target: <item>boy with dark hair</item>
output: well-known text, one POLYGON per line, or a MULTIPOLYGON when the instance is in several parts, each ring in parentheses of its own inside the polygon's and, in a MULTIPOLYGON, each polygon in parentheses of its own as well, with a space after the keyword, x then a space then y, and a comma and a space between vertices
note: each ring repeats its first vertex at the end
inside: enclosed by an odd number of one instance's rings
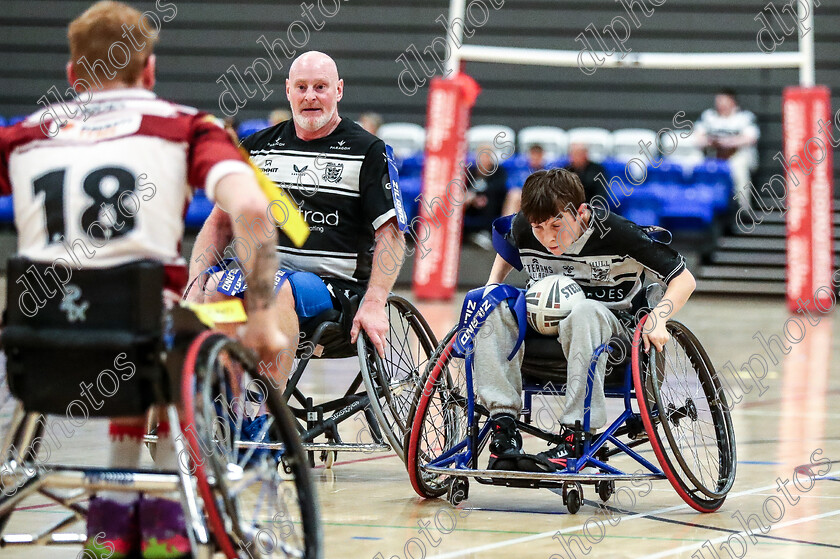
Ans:
MULTIPOLYGON (((487 285, 503 282, 513 268, 525 269, 533 282, 549 275, 561 274, 576 280, 588 299, 575 306, 569 315, 558 324, 558 340, 568 361, 565 406, 560 417, 562 444, 535 456, 523 454, 521 437, 513 421, 521 411, 521 367, 524 348, 520 348, 511 361, 507 359, 518 338, 518 323, 504 301, 489 315, 487 333, 475 336, 474 373, 476 397, 490 411, 493 431, 489 469, 517 469, 552 471, 565 468, 567 458, 575 457, 572 427, 579 421, 583 423, 589 361, 595 349, 615 335, 623 332, 623 328, 613 311, 636 311, 646 304, 644 285, 646 277, 667 284, 664 296, 652 311, 643 333, 645 352, 653 344, 659 351, 669 339, 665 324, 685 303, 695 288, 694 278, 686 268, 683 257, 667 246, 650 238, 641 227, 619 216, 610 214, 605 206, 591 206, 585 203, 584 191, 578 176, 566 169, 551 169, 531 173, 522 188, 522 211, 505 219, 497 229, 510 247, 505 256, 497 255, 487 285)), ((590 409, 590 429, 595 430, 607 424, 603 386, 607 359, 602 356, 597 366, 590 409)))

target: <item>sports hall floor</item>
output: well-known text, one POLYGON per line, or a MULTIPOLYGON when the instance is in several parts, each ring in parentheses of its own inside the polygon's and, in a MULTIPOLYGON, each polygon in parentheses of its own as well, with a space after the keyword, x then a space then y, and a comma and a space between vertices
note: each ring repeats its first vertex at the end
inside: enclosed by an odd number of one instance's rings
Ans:
MULTIPOLYGON (((607 558, 693 557, 699 559, 778 556, 787 558, 840 557, 840 392, 840 341, 829 314, 769 371, 767 392, 759 396, 754 388, 733 411, 738 456, 737 481, 719 513, 700 515, 685 505, 666 481, 654 481, 650 492, 628 485, 634 492, 635 504, 626 492, 619 505, 612 499, 609 504, 620 509, 609 524, 606 516, 593 506, 591 485, 584 488, 586 501, 577 516, 567 513, 560 496, 547 490, 515 489, 471 484, 469 498, 455 517, 455 529, 446 535, 437 531, 433 520, 438 513, 447 530, 451 525, 445 514, 451 507, 443 500, 423 501, 412 491, 403 464, 392 454, 356 455, 340 454, 332 470, 317 469, 315 477, 320 498, 327 558, 392 558, 423 557, 417 544, 405 545, 412 538, 426 539, 418 533, 418 522, 430 522, 430 542, 425 542, 425 557, 503 558, 516 557, 555 559, 590 555, 607 558), (790 479, 798 466, 808 463, 816 450, 815 458, 830 461, 830 469, 806 492, 788 484, 792 506, 777 489, 776 478, 790 479), (736 517, 739 512, 745 518, 757 513, 772 530, 754 539, 732 535, 743 530, 736 517), (586 525, 591 549, 573 547, 571 556, 559 539, 581 534, 586 525), (731 553, 727 551, 727 538, 732 538, 731 553)), ((696 296, 678 317, 697 334, 718 368, 729 359, 738 366, 755 353, 765 355, 754 333, 780 334, 788 315, 781 300, 696 296)), ((356 370, 354 361, 312 365, 305 380, 305 392, 326 396, 344 391, 356 370)), ((73 447, 55 453, 55 460, 73 463, 101 463, 106 459, 104 422, 99 422, 75 436, 73 447)), ((0 550, 2 559, 41 558, 60 559, 77 557, 78 547, 8 548, 0 550)), ((13 532, 55 517, 59 509, 35 503, 14 515, 9 527, 13 532)), ((439 336, 455 321, 458 302, 420 306, 439 336)), ((345 438, 354 438, 360 422, 348 421, 345 438)), ((542 450, 532 439, 529 446, 535 452, 542 450)), ((800 475, 804 490, 809 479, 800 475)))

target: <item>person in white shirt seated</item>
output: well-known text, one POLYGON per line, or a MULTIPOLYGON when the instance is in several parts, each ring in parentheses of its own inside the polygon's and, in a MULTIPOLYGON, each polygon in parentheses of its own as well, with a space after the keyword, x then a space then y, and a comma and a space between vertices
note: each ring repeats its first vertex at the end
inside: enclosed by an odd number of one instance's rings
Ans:
POLYGON ((715 109, 708 109, 703 112, 695 128, 699 145, 711 149, 717 158, 727 160, 730 167, 733 183, 733 189, 737 196, 738 205, 742 208, 749 208, 751 203, 749 186, 751 179, 750 173, 757 169, 758 160, 756 146, 760 134, 754 114, 739 107, 734 90, 726 88, 721 90, 715 95, 715 109))

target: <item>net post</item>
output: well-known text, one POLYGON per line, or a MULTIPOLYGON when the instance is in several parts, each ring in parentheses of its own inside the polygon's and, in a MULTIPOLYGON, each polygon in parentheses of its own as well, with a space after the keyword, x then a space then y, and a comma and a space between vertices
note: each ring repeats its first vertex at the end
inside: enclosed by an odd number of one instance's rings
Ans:
POLYGON ((801 57, 799 77, 800 86, 805 87, 813 87, 815 84, 815 63, 814 40, 815 33, 814 24, 814 4, 813 0, 801 0, 797 2, 798 8, 798 13, 801 23, 798 28, 799 53, 801 57))
POLYGON ((450 28, 447 34, 448 51, 449 55, 446 65, 446 71, 445 75, 451 77, 459 73, 461 59, 460 52, 460 47, 463 43, 463 30, 466 24, 465 21, 466 0, 450 0, 449 17, 449 22, 450 28), (456 27, 455 22, 460 20, 463 24, 456 27))

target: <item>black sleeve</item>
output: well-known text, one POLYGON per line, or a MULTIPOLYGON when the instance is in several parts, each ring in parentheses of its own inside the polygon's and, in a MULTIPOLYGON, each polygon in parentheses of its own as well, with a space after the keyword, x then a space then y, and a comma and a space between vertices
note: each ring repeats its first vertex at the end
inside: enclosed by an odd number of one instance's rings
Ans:
POLYGON ((376 140, 367 151, 360 173, 360 189, 362 208, 364 219, 376 230, 391 218, 396 217, 385 150, 385 143, 381 140, 376 140))
POLYGON ((629 226, 627 233, 629 240, 627 254, 641 264, 650 271, 661 281, 667 284, 675 277, 681 273, 686 267, 684 258, 677 252, 668 246, 651 238, 637 225, 631 222, 627 222, 629 226))

